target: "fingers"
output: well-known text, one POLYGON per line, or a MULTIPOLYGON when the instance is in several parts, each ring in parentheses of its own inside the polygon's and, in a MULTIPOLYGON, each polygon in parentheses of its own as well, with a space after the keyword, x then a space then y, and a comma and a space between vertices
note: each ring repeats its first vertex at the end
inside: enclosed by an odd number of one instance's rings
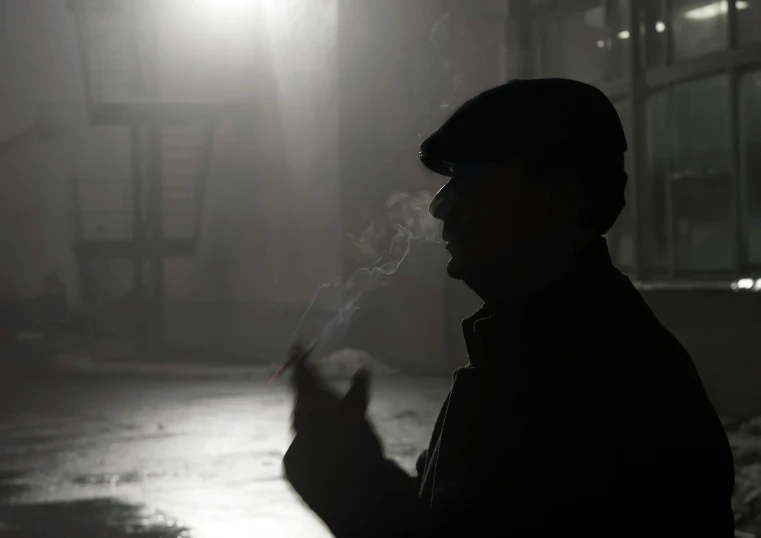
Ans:
POLYGON ((351 416, 357 418, 363 418, 366 414, 369 403, 369 393, 371 381, 371 375, 369 371, 365 369, 359 369, 353 376, 351 385, 348 391, 341 401, 341 409, 351 416))
POLYGON ((350 388, 342 399, 329 387, 315 367, 308 360, 312 349, 294 345, 289 354, 289 359, 293 365, 291 380, 294 391, 294 408, 292 418, 293 428, 297 433, 306 429, 325 427, 327 422, 337 419, 363 419, 368 409, 371 375, 366 369, 360 369, 354 374, 350 388))
POLYGON ((315 367, 307 361, 310 351, 304 352, 300 349, 294 348, 291 352, 291 357, 295 357, 291 381, 294 389, 294 408, 292 416, 292 425, 295 432, 305 431, 310 428, 318 428, 325 422, 326 418, 333 416, 340 399, 326 384, 315 367))
POLYGON ((303 377, 306 372, 303 370, 307 367, 307 363, 314 349, 314 345, 305 348, 301 343, 295 343, 290 349, 288 353, 288 358, 285 363, 286 367, 292 367, 294 371, 291 377, 291 380, 295 389, 299 388, 298 383, 301 381, 309 381, 303 377))

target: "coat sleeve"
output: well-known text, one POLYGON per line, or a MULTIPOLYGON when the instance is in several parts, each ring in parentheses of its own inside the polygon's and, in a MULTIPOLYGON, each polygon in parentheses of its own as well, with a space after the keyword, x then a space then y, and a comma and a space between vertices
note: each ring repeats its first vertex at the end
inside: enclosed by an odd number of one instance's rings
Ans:
POLYGON ((508 536, 518 538, 533 536, 582 536, 596 538, 627 535, 620 533, 621 522, 611 522, 612 514, 601 511, 618 478, 615 456, 618 446, 595 415, 589 416, 583 408, 585 402, 573 399, 568 396, 560 406, 553 405, 555 399, 545 405, 541 397, 516 416, 504 418, 504 430, 499 423, 499 410, 495 409, 492 423, 486 442, 479 442, 464 457, 467 461, 448 461, 451 484, 437 485, 436 504, 427 521, 427 537, 446 538, 460 536, 508 536))
MULTIPOLYGON (((657 386, 647 392, 652 404, 642 405, 643 395, 636 386, 605 386, 601 391, 598 379, 571 380, 567 385, 552 386, 553 397, 539 391, 522 427, 518 431, 519 439, 512 438, 495 426, 491 444, 473 459, 472 472, 450 496, 444 507, 431 515, 428 536, 439 538, 492 535, 488 530, 497 527, 500 535, 513 537, 544 536, 584 536, 588 538, 666 538, 676 536, 718 536, 730 538, 733 534, 729 488, 713 479, 711 467, 724 467, 725 459, 720 452, 706 450, 708 439, 691 426, 687 427, 688 414, 697 412, 694 405, 664 405, 657 386)), ((689 394, 679 392, 684 401, 690 401, 689 394)))

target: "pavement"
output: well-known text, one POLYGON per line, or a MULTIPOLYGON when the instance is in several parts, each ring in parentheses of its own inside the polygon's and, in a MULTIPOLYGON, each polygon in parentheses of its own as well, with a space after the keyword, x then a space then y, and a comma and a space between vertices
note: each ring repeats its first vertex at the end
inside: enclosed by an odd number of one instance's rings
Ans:
POLYGON ((268 380, 276 369, 276 365, 265 366, 215 365, 207 363, 149 362, 126 359, 122 360, 105 361, 82 352, 76 351, 57 355, 53 360, 56 368, 64 372, 91 374, 112 374, 161 375, 179 377, 228 377, 237 378, 241 377, 268 380))
MULTIPOLYGON (((288 423, 292 399, 283 381, 270 385, 258 377, 183 375, 111 375, 92 371, 85 375, 0 377, 0 535, 14 538, 117 537, 131 536, 201 538, 265 536, 273 538, 330 536, 319 521, 302 505, 282 477, 281 458, 291 439, 288 423)), ((449 379, 426 380, 397 377, 376 380, 370 412, 389 454, 412 472, 417 454, 427 446, 435 418, 449 385, 449 379)))
MULTIPOLYGON (((269 537, 323 538, 331 535, 303 505, 282 478, 281 459, 291 440, 288 425, 292 400, 284 379, 268 384, 274 366, 213 366, 206 364, 180 364, 175 361, 145 363, 124 357, 114 360, 94 359, 85 352, 52 350, 31 338, 11 360, 0 360, 0 535, 15 538, 124 538, 138 534, 149 538, 269 537)), ((374 378, 370 415, 390 455, 411 473, 418 454, 427 447, 434 421, 450 384, 450 379, 420 379, 396 374, 374 378)), ((733 500, 739 538, 761 537, 761 418, 726 426, 735 456, 737 486, 733 500)), ((345 389, 346 379, 333 381, 345 389)))

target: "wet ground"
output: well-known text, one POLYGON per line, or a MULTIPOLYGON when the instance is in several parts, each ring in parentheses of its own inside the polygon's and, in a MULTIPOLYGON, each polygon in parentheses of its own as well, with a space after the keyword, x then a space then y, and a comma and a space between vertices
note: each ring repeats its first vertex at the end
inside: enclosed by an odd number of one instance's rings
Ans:
MULTIPOLYGON (((111 376, 66 376, 33 380, 29 378, 0 380, 0 535, 19 538, 94 538, 131 536, 212 538, 231 537, 321 537, 329 535, 300 502, 281 477, 281 458, 290 441, 288 426, 291 401, 286 387, 252 379, 235 380, 185 379, 111 376)), ((435 418, 450 380, 378 379, 374 387, 371 413, 386 444, 387 452, 412 471, 416 456, 427 444, 435 418)))

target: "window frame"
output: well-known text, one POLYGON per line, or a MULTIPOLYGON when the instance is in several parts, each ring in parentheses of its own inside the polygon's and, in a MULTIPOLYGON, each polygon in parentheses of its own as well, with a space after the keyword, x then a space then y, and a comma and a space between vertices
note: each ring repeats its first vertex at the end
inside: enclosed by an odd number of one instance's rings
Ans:
MULTIPOLYGON (((749 243, 748 178, 743 177, 741 120, 740 115, 740 80, 745 74, 761 70, 761 41, 740 45, 738 38, 738 11, 734 1, 728 0, 726 49, 694 57, 675 60, 671 17, 673 0, 653 0, 660 2, 661 11, 667 21, 664 57, 665 63, 651 68, 646 65, 645 50, 645 36, 640 32, 632 32, 629 61, 620 80, 607 79, 594 83, 612 100, 631 99, 633 131, 630 142, 630 151, 634 151, 632 170, 628 170, 633 216, 635 223, 635 257, 637 262, 630 275, 643 282, 670 280, 684 282, 691 279, 696 282, 734 281, 751 273, 761 276, 761 261, 751 264, 748 259, 749 243), (677 270, 673 232, 668 232, 670 262, 665 275, 655 270, 648 234, 653 222, 653 202, 647 200, 652 191, 651 181, 645 159, 647 130, 644 105, 648 97, 662 90, 666 92, 666 114, 670 117, 674 114, 671 93, 674 86, 717 75, 726 73, 729 79, 728 111, 730 127, 730 160, 729 175, 733 253, 733 267, 730 271, 720 270, 707 275, 705 271, 689 272, 677 270)), ((534 76, 548 76, 544 68, 546 51, 541 44, 541 25, 547 21, 596 6, 604 6, 606 33, 610 38, 612 30, 608 13, 611 0, 585 0, 572 4, 556 0, 548 0, 538 7, 531 8, 531 32, 535 55, 534 76)), ((641 0, 628 0, 630 28, 641 28, 640 20, 643 14, 641 0)), ((610 48, 606 47, 606 63, 610 48)))

